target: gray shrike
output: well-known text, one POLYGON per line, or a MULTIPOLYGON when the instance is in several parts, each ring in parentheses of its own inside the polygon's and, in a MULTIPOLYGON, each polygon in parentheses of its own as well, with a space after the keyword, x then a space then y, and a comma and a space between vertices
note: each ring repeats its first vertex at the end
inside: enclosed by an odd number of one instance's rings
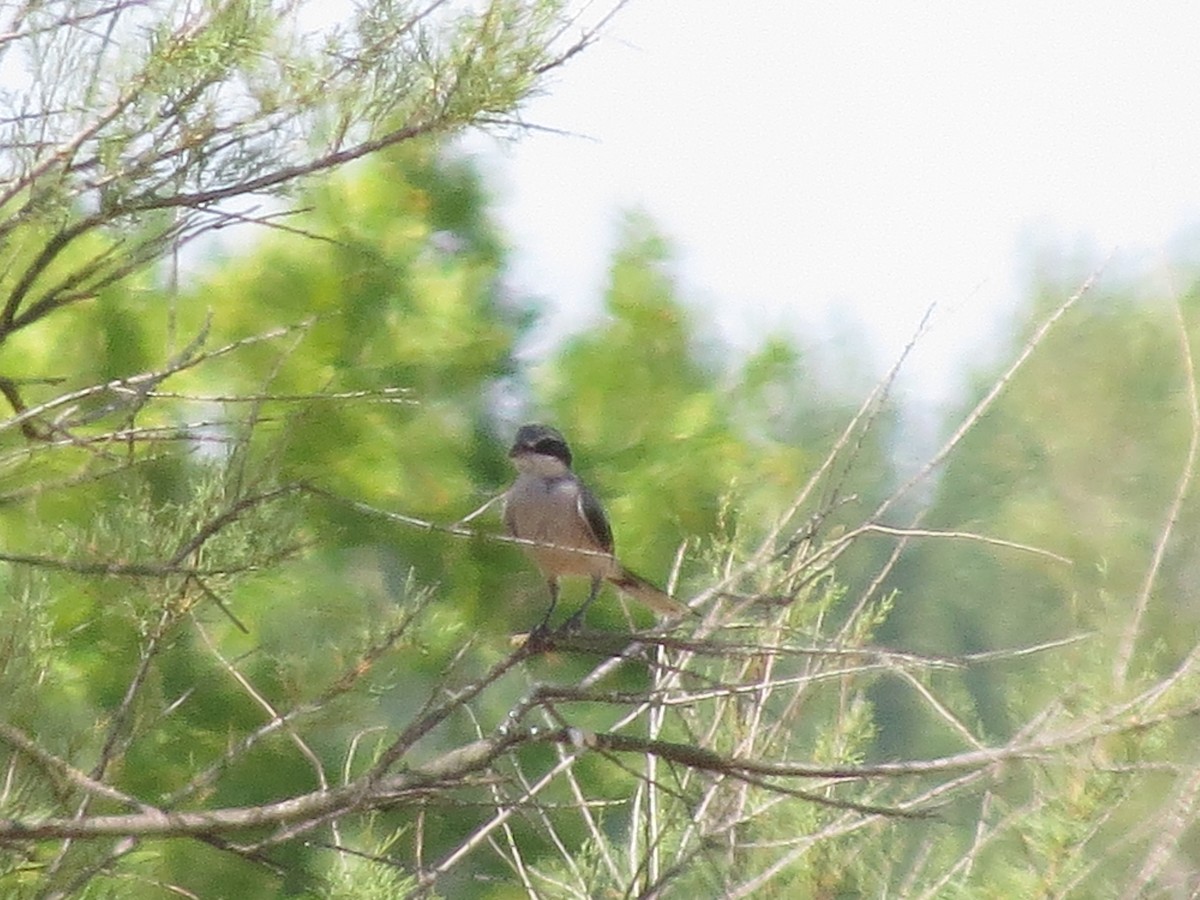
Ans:
POLYGON ((688 608, 645 580, 623 567, 613 554, 614 543, 610 525, 598 500, 571 470, 572 454, 563 435, 551 426, 528 423, 519 429, 509 453, 519 475, 504 496, 504 521, 511 536, 539 543, 522 547, 540 568, 549 586, 551 602, 539 628, 545 628, 559 597, 559 577, 566 575, 591 577, 591 590, 584 604, 565 622, 565 627, 578 626, 606 580, 659 614, 669 616, 688 612, 688 608))

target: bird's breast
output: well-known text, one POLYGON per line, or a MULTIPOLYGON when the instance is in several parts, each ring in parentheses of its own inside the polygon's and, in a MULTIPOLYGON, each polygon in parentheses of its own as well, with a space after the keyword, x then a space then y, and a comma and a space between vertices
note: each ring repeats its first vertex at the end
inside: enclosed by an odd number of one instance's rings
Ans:
POLYGON ((580 509, 580 488, 572 478, 545 478, 522 475, 510 488, 505 501, 505 521, 510 534, 524 540, 543 542, 549 546, 523 546, 545 574, 552 575, 608 575, 615 567, 615 561, 596 540, 580 509), (599 552, 604 554, 571 552, 574 549, 599 552))

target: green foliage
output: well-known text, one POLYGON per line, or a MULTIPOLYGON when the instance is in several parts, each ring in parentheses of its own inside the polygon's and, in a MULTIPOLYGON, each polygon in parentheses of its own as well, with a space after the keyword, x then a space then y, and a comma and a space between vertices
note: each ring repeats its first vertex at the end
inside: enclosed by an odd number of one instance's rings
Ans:
MULTIPOLYGON (((905 616, 893 620, 885 634, 926 652, 973 652, 1053 639, 1083 627, 1112 635, 1127 619, 1112 598, 1135 596, 1143 579, 1149 554, 1184 463, 1188 427, 1177 331, 1171 312, 1160 305, 1136 303, 1125 294, 1106 292, 1072 320, 1070 327, 1053 333, 1008 387, 999 402, 966 437, 946 467, 925 524, 945 529, 978 532, 1057 552, 1073 562, 1067 565, 1030 554, 945 541, 930 543, 899 566, 896 583, 904 597, 905 616)), ((1002 698, 1019 695, 1035 706, 1057 693, 1051 682, 1028 682, 1021 692, 991 675, 970 685, 980 714, 994 734, 1007 734, 1020 718, 1008 715, 1002 698)), ((1188 590, 1161 610, 1170 617, 1189 616, 1188 590)), ((1045 298, 1027 313, 1031 320, 1045 313, 1045 298)), ((1047 296, 1061 296, 1062 288, 1047 291, 1047 296)))
MULTIPOLYGON (((949 458, 922 526, 999 537, 1065 557, 941 538, 925 539, 901 560, 890 583, 900 590, 897 610, 880 632, 888 642, 933 653, 987 653, 1078 635, 1080 643, 1020 661, 986 663, 939 675, 932 692, 973 733, 993 743, 1020 742, 1031 732, 1081 736, 1081 741, 1046 759, 1045 766, 1011 777, 990 802, 964 813, 981 823, 973 840, 960 831, 923 864, 927 873, 969 854, 972 864, 942 883, 950 896, 1106 895, 1103 884, 1132 884, 1133 873, 1150 872, 1147 822, 1169 823, 1180 787, 1162 773, 1193 757, 1194 729, 1179 727, 1192 703, 1179 689, 1193 679, 1196 616, 1186 548, 1196 524, 1194 504, 1185 502, 1174 521, 1168 511, 1189 467, 1189 369, 1180 329, 1194 318, 1194 297, 1183 298, 1178 313, 1169 301, 1147 300, 1134 285, 1101 289, 1050 334, 949 458), (1157 543, 1165 547, 1160 570, 1151 569, 1157 543)), ((873 692, 881 716, 881 756, 952 754, 963 735, 927 701, 891 681, 873 692)), ((1011 358, 1072 287, 1049 277, 1013 331, 1011 358)), ((1156 857, 1189 867, 1194 848, 1182 842, 1156 857)), ((998 374, 993 368, 976 374, 977 396, 989 390, 998 374)))
MULTIPOLYGON (((320 40, 283 26, 272 4, 235 0, 170 7, 130 5, 106 29, 58 27, 37 7, 17 38, 47 101, 32 142, 28 115, 4 118, 12 179, 0 197, 0 384, 15 416, 0 424, 0 832, 0 894, 104 896, 463 896, 1062 896, 1163 886, 1163 868, 1192 869, 1197 688, 1191 502, 1164 528, 1187 461, 1190 395, 1178 323, 1162 308, 1113 289, 1044 343, 945 462, 918 535, 870 534, 870 515, 891 491, 895 413, 882 401, 858 406, 821 368, 818 350, 771 334, 744 360, 713 339, 676 280, 670 242, 645 215, 629 214, 617 239, 600 319, 530 370, 513 353, 535 318, 504 286, 504 240, 487 213, 488 192, 472 165, 423 135, 506 118, 572 48, 555 47, 560 4, 503 2, 439 12, 396 1, 366 4, 320 40), (511 476, 499 395, 569 434, 580 473, 607 503, 622 560, 696 604, 697 615, 663 630, 606 592, 582 632, 513 640, 542 614, 546 587, 490 514, 470 538, 444 528, 496 495, 511 476), (263 226, 188 267, 176 288, 147 264, 208 229, 249 219, 263 226), (359 159, 293 194, 302 213, 233 212, 218 204, 359 159), (129 833, 62 838, 66 824, 136 820, 129 833)), ((1013 337, 1015 357, 1063 289, 1049 284, 1013 337)))
MULTIPOLYGON (((680 542, 691 536, 736 535, 736 542, 747 547, 765 534, 775 515, 791 501, 830 442, 832 430, 800 427, 771 415, 772 394, 785 391, 789 404, 819 405, 803 378, 795 352, 774 341, 739 367, 713 363, 728 353, 704 344, 672 276, 673 260, 668 242, 642 214, 627 217, 615 252, 605 296, 605 317, 597 326, 567 342, 551 363, 538 369, 533 378, 538 410, 572 436, 579 466, 607 500, 619 547, 634 569, 657 574, 668 570, 680 542)), ((700 578, 710 577, 701 560, 700 578)), ((843 423, 850 413, 842 406, 843 423)))

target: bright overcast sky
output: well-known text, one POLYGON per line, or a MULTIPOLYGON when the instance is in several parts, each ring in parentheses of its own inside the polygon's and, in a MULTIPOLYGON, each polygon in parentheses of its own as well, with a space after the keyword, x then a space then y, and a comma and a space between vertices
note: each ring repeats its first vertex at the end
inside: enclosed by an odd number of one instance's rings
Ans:
POLYGON ((547 95, 527 107, 528 122, 587 135, 587 139, 534 133, 501 150, 488 143, 504 221, 516 243, 515 282, 552 304, 547 336, 558 337, 596 312, 621 209, 647 211, 676 244, 687 293, 715 310, 721 327, 739 346, 752 347, 764 329, 805 331, 848 319, 862 322, 881 357, 897 353, 931 301, 953 309, 938 335, 928 343, 924 377, 935 377, 955 346, 979 341, 986 325, 1021 294, 1034 249, 1090 250, 1098 261, 1116 249, 1120 263, 1153 270, 1165 249, 1200 221, 1200 8, 1193 2, 824 3, 694 0, 632 0, 608 27, 607 37, 562 69, 547 95))

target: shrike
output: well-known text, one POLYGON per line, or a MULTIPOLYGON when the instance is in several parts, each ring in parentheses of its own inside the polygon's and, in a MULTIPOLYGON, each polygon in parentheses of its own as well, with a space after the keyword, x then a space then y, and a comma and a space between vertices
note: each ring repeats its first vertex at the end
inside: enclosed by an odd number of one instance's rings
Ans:
POLYGON ((563 435, 554 428, 539 424, 526 424, 519 429, 509 453, 519 475, 504 496, 504 521, 511 536, 538 543, 522 545, 547 580, 551 602, 540 627, 545 628, 559 597, 559 576, 582 576, 591 578, 591 590, 585 602, 565 623, 565 627, 578 626, 606 580, 662 616, 685 614, 688 608, 620 564, 613 554, 614 543, 610 525, 598 500, 571 470, 572 454, 563 435))

